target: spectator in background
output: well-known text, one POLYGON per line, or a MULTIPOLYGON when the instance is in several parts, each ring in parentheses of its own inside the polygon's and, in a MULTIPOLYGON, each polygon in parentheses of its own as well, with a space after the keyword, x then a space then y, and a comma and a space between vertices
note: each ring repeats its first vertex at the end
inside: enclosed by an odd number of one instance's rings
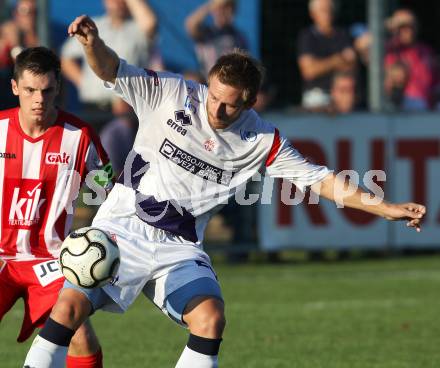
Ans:
POLYGON ((0 54, 1 60, 10 59, 6 62, 12 62, 18 54, 25 48, 39 46, 39 41, 37 31, 37 8, 35 0, 19 0, 16 4, 13 14, 13 19, 2 24, 0 29, 1 33, 0 40, 0 54), (9 55, 5 56, 9 51, 9 55))
POLYGON ((195 43, 195 49, 200 65, 202 74, 206 80, 208 72, 220 56, 229 52, 233 51, 234 48, 247 49, 247 45, 244 37, 238 29, 233 24, 236 7, 236 0, 211 0, 202 5, 187 17, 185 24, 188 33, 195 43), (213 21, 213 25, 205 24, 205 18, 211 14, 213 21))
POLYGON ((438 66, 436 60, 433 50, 430 46, 422 43, 417 40, 417 21, 415 16, 410 10, 404 9, 398 9, 393 14, 391 18, 386 22, 392 36, 387 45, 385 60, 386 75, 391 76, 396 75, 396 70, 388 70, 391 69, 396 69, 396 63, 401 70, 403 65, 406 69, 408 74, 403 93, 403 100, 400 107, 404 110, 411 110, 415 111, 426 110, 433 106, 435 90, 439 84, 438 66))
POLYGON ((4 109, 12 107, 17 104, 17 100, 12 94, 10 87, 11 83, 13 66, 15 58, 24 48, 37 46, 39 43, 36 26, 36 19, 37 9, 35 0, 18 0, 13 11, 13 15, 12 19, 5 22, 0 25, 0 109, 4 109))
POLYGON ((130 105, 120 98, 113 98, 112 105, 112 112, 114 116, 114 119, 107 123, 102 130, 100 134, 100 138, 103 146, 108 155, 116 177, 120 175, 124 168, 125 161, 133 145, 138 127, 138 120, 133 110, 130 105))
POLYGON ((386 68, 385 75, 385 83, 384 87, 388 100, 388 106, 390 110, 399 110, 403 109, 405 98, 405 91, 409 78, 409 71, 407 65, 400 61, 396 61, 396 62, 390 65, 386 68))
MULTIPOLYGON (((137 66, 161 69, 161 65, 150 65, 155 61, 152 57, 154 49, 153 44, 156 33, 157 19, 152 9, 145 0, 104 0, 105 14, 95 19, 100 36, 107 44, 129 63, 137 66)), ((61 51, 63 75, 76 86, 79 92, 79 98, 91 111, 102 110, 110 112, 113 94, 103 86, 102 82, 98 79, 84 60, 85 56, 79 43, 72 38, 67 40, 61 51)))
POLYGON ((350 38, 346 32, 339 28, 333 26, 334 14, 334 5, 332 0, 309 0, 309 10, 313 23, 310 27, 301 31, 298 40, 298 62, 301 75, 303 79, 303 94, 302 103, 303 107, 310 110, 321 109, 329 105, 330 101, 330 90, 332 78, 335 72, 346 71, 353 71, 356 64, 356 54, 352 47, 350 38))
POLYGON ((347 72, 338 72, 333 78, 330 92, 331 98, 330 113, 339 114, 347 114, 353 112, 356 106, 357 101, 356 86, 356 79, 353 73, 347 72))

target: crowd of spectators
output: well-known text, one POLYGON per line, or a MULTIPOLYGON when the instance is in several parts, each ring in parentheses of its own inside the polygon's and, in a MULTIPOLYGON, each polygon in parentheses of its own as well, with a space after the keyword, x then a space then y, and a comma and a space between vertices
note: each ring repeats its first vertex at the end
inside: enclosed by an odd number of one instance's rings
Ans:
MULTIPOLYGON (((372 38, 366 27, 357 25, 349 32, 334 25, 335 8, 333 0, 309 0, 309 11, 312 25, 301 32, 298 38, 298 64, 303 83, 302 107, 307 111, 327 111, 333 113, 347 113, 359 108, 361 96, 365 96, 366 85, 359 83, 359 66, 369 64, 369 54, 372 38)), ((440 77, 438 60, 432 48, 418 40, 418 22, 413 12, 408 9, 397 9, 386 21, 385 27, 388 34, 385 47, 384 68, 385 72, 384 89, 387 99, 387 108, 394 111, 424 111, 438 109, 440 98, 440 77)))
MULTIPOLYGON (((364 25, 344 29, 335 23, 336 10, 334 0, 308 0, 311 25, 300 31, 297 41, 297 61, 302 81, 302 110, 335 114, 346 114, 365 106, 366 85, 359 72, 361 66, 368 66, 372 36, 364 25)), ((432 48, 418 40, 418 22, 413 12, 407 9, 398 9, 387 20, 385 26, 388 33, 384 62, 385 74, 384 85, 388 106, 392 110, 417 111, 440 109, 440 75, 436 56, 432 48)), ((146 68, 157 70, 168 69, 161 57, 158 45, 158 18, 147 0, 102 0, 105 13, 94 19, 105 42, 130 63, 146 68)), ((246 37, 235 25, 237 0, 210 0, 199 5, 182 20, 188 36, 193 41, 194 49, 199 65, 199 70, 180 71, 186 77, 206 84, 208 71, 219 56, 236 48, 247 49, 246 37)), ((78 96, 79 107, 85 115, 98 117, 95 125, 100 129, 110 120, 112 129, 135 126, 126 119, 130 114, 120 107, 122 103, 113 100, 113 95, 103 87, 85 62, 80 44, 73 39, 66 39, 59 50, 62 61, 62 72, 67 84, 71 83, 78 96)), ((7 20, 0 24, 0 109, 16 105, 15 97, 10 93, 10 82, 14 58, 23 48, 38 45, 36 0, 17 0, 7 20)), ((259 95, 255 108, 262 112, 275 98, 275 88, 266 81, 259 95)))

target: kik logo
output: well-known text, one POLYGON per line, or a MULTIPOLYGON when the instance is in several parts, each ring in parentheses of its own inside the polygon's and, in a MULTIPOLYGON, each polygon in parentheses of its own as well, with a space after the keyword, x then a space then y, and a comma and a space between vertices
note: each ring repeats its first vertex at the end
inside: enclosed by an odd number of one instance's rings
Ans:
POLYGON ((40 212, 42 205, 47 201, 43 196, 43 191, 42 184, 39 180, 27 179, 23 179, 21 183, 17 180, 10 179, 9 182, 15 182, 13 185, 5 187, 9 190, 6 198, 10 198, 11 202, 9 210, 8 222, 10 226, 22 228, 28 228, 38 223, 40 219, 40 212))

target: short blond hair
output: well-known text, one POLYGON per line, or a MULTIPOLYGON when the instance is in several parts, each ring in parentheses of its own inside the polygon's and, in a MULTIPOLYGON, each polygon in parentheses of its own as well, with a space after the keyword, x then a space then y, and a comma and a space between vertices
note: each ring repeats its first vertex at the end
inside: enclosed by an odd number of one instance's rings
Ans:
POLYGON ((212 77, 216 76, 221 83, 238 88, 243 90, 242 98, 245 105, 251 106, 255 101, 263 79, 265 71, 261 63, 249 55, 245 50, 236 49, 232 52, 224 55, 219 58, 216 63, 209 72, 208 79, 208 84, 212 77))

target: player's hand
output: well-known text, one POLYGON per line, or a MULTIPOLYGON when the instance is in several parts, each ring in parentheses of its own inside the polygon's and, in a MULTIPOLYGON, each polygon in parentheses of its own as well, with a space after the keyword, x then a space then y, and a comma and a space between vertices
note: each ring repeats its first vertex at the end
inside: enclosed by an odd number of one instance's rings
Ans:
POLYGON ((392 221, 401 220, 407 220, 407 226, 415 228, 417 232, 420 232, 421 230, 420 224, 423 218, 426 213, 426 208, 422 205, 414 203, 404 203, 400 204, 390 204, 387 209, 387 213, 385 214, 385 218, 392 221))
POLYGON ((99 36, 97 26, 91 18, 86 15, 81 15, 74 20, 68 27, 68 33, 70 37, 75 36, 82 45, 87 46, 92 46, 95 41, 99 36))

